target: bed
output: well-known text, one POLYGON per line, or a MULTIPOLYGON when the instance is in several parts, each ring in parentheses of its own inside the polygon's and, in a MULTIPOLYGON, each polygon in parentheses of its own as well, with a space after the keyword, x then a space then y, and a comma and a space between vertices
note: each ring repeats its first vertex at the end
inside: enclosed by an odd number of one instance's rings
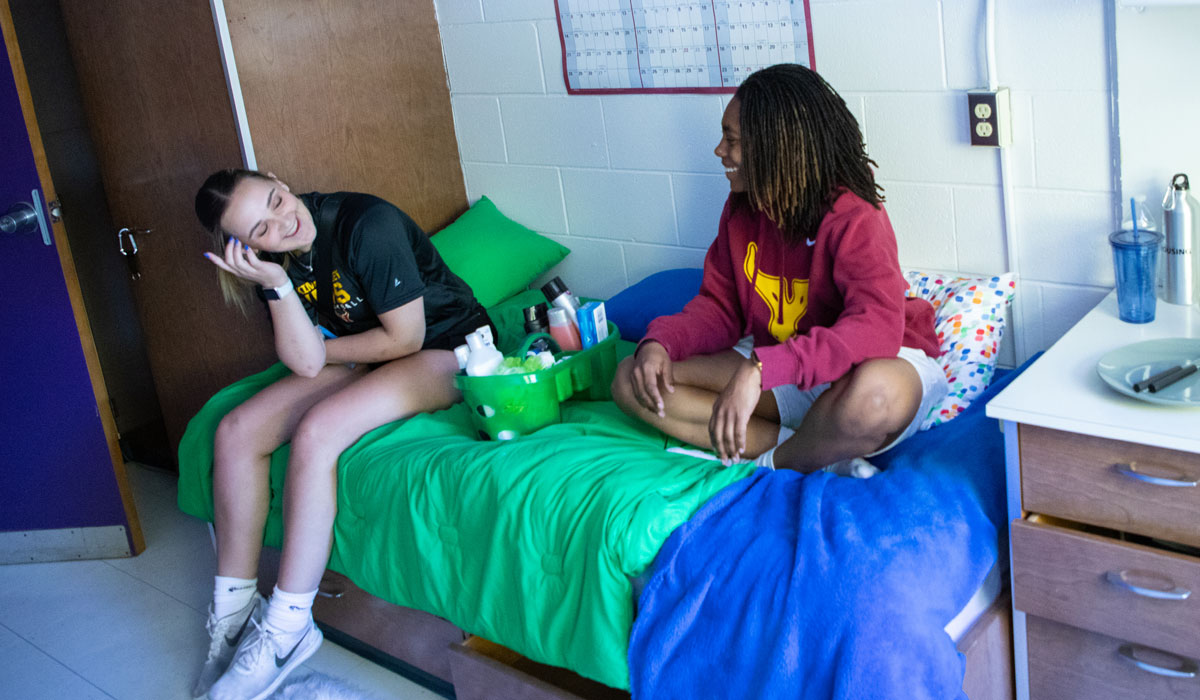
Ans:
MULTIPOLYGON (((768 471, 667 451, 675 442, 622 414, 611 401, 566 401, 561 422, 508 442, 480 441, 466 405, 381 426, 343 453, 338 466, 338 509, 329 569, 344 576, 371 601, 423 611, 481 639, 464 647, 470 661, 523 658, 539 668, 563 668, 590 680, 582 694, 632 691, 635 697, 695 697, 720 687, 722 696, 762 697, 788 693, 801 697, 954 697, 963 688, 963 657, 956 648, 972 619, 993 606, 1000 589, 1004 503, 1002 437, 982 413, 1012 280, 966 281, 914 273, 910 294, 927 296, 939 307, 939 327, 957 362, 950 400, 927 419, 941 424, 907 441, 877 462, 885 471, 869 480, 768 471), (977 296, 988 301, 986 342, 976 342, 979 321, 954 315, 956 297, 971 313, 977 296)), ((191 422, 180 448, 180 508, 211 521, 212 434, 224 413, 288 371, 278 365, 221 390, 191 422)), ((670 271, 610 299, 609 315, 626 338, 636 338, 649 316, 690 296, 698 271, 670 271)), ((539 293, 504 289, 487 298, 502 349, 515 347, 521 336, 519 311, 539 293)), ((273 454, 266 545, 281 543, 281 496, 288 446, 273 454)), ((470 698, 480 677, 445 678, 426 663, 423 677, 433 688, 470 698)), ((481 293, 446 240, 442 255, 481 293)), ((479 697, 506 695, 494 685, 479 697)))

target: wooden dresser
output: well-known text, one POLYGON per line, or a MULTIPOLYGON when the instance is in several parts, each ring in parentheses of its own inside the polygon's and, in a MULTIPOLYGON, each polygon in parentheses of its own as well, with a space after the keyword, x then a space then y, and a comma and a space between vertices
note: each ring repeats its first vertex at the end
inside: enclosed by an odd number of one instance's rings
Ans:
POLYGON ((1131 325, 1118 320, 1115 294, 1109 295, 986 407, 988 415, 1004 421, 1007 464, 1015 666, 1018 700, 1200 699, 1200 409, 1156 405, 1123 396, 1107 386, 1096 372, 1097 361, 1108 351, 1136 342, 1167 337, 1200 337, 1200 310, 1160 303, 1154 323, 1131 325))

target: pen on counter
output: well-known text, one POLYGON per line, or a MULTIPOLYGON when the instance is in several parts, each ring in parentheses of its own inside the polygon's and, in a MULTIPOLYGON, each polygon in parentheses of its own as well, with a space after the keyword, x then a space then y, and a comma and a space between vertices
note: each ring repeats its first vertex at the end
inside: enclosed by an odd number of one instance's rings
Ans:
POLYGON ((1169 368, 1133 385, 1134 392, 1148 391, 1155 393, 1189 376, 1197 371, 1198 367, 1194 362, 1189 360, 1184 364, 1169 368))

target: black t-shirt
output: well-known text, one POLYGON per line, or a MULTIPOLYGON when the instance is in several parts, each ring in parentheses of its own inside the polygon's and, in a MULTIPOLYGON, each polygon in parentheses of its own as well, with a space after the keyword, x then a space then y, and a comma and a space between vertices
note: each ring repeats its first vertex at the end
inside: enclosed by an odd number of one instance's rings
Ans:
MULTIPOLYGON (((298 196, 311 213, 317 229, 317 240, 332 235, 333 308, 336 318, 319 318, 320 324, 338 336, 356 334, 382 325, 377 316, 423 296, 426 328, 425 346, 484 311, 469 286, 448 268, 422 229, 397 207, 373 195, 345 192, 325 194, 314 192, 298 196)), ((318 243, 313 247, 314 255, 294 257, 287 267, 287 271, 311 319, 317 324, 317 285, 312 267, 318 243)))

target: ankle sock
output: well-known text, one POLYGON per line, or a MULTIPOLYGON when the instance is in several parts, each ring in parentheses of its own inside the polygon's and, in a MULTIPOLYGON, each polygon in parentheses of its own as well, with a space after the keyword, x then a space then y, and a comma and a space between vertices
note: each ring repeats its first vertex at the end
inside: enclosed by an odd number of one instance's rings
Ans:
POLYGON ((284 591, 275 586, 264 616, 264 622, 266 626, 276 632, 291 636, 302 632, 307 626, 311 618, 311 609, 317 593, 316 589, 306 593, 295 593, 284 591))
POLYGON ((219 576, 215 576, 213 603, 213 614, 218 619, 226 617, 247 607, 251 601, 257 589, 257 578, 249 579, 219 576))

